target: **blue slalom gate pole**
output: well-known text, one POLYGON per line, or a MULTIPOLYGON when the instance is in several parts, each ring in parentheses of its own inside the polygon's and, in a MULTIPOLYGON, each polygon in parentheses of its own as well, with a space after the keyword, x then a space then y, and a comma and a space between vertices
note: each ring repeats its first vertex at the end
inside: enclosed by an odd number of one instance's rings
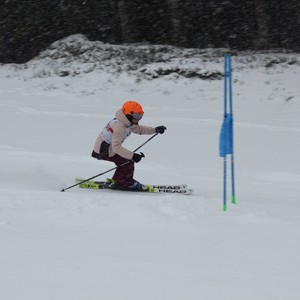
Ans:
POLYGON ((220 135, 219 152, 220 157, 223 157, 224 161, 223 164, 224 168, 223 173, 223 210, 226 211, 227 209, 227 155, 231 154, 231 180, 232 198, 231 196, 232 203, 236 203, 235 191, 235 187, 234 162, 233 137, 233 118, 232 79, 232 74, 231 55, 226 54, 224 58, 224 118, 222 126, 220 135))
POLYGON ((232 144, 231 163, 231 202, 235 204, 236 203, 235 194, 235 182, 234 163, 234 136, 233 117, 233 113, 232 94, 232 70, 231 61, 231 57, 230 55, 229 63, 230 77, 229 81, 230 87, 230 94, 229 92, 230 98, 230 113, 232 117, 232 144))
POLYGON ((232 146, 231 157, 231 181, 232 193, 232 197, 231 199, 234 204, 236 203, 235 192, 235 179, 234 160, 234 135, 233 116, 233 108, 232 89, 232 67, 231 56, 229 55, 227 55, 228 64, 229 71, 228 69, 229 75, 229 95, 230 99, 229 104, 230 102, 229 111, 230 115, 231 113, 232 121, 232 125, 231 132, 232 130, 231 139, 232 146))
MULTIPOLYGON (((228 81, 229 77, 228 70, 228 62, 227 55, 225 55, 224 60, 224 125, 225 123, 225 122, 227 114, 227 107, 228 85, 228 81)), ((227 160, 226 149, 224 149, 224 154, 225 154, 223 158, 224 160, 223 165, 223 210, 226 211, 227 209, 227 160)), ((226 144, 226 141, 227 137, 224 137, 226 144)))

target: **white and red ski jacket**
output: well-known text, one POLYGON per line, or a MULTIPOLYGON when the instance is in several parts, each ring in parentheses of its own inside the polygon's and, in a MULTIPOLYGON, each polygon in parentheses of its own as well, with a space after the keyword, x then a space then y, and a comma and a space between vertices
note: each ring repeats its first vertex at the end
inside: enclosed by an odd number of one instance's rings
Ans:
POLYGON ((105 142, 110 145, 109 148, 109 158, 117 154, 127 159, 132 159, 134 153, 131 151, 123 147, 122 145, 124 141, 132 132, 136 134, 155 134, 155 128, 153 127, 137 125, 131 125, 131 123, 124 114, 121 109, 116 112, 115 118, 110 121, 103 129, 98 136, 95 143, 93 151, 100 155, 100 148, 102 143, 105 142))

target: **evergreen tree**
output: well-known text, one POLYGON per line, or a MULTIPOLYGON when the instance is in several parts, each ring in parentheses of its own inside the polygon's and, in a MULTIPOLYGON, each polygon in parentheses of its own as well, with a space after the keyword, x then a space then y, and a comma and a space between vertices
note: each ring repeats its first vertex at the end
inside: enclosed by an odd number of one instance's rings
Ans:
POLYGON ((83 0, 79 1, 69 0, 2 0, 0 4, 0 62, 24 62, 34 57, 53 42, 66 36, 77 33, 82 33, 92 40, 98 40, 110 43, 137 43, 168 44, 184 47, 196 47, 200 48, 215 47, 226 47, 240 50, 251 49, 262 49, 283 48, 300 50, 300 4, 299 0, 196 0, 83 0))

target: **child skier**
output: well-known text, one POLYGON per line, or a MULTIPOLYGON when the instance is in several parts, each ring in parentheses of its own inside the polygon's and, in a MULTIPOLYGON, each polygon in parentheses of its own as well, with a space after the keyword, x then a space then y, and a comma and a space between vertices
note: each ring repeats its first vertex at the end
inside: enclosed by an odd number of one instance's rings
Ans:
POLYGON ((145 155, 142 153, 135 153, 123 147, 122 145, 124 141, 132 132, 138 134, 151 134, 158 133, 163 134, 166 129, 165 126, 152 127, 139 125, 139 122, 142 118, 144 113, 141 105, 134 101, 128 101, 123 104, 122 108, 117 111, 114 119, 111 120, 103 129, 98 136, 96 140, 92 154, 92 157, 100 160, 104 160, 114 162, 117 167, 112 179, 111 188, 134 190, 147 190, 146 186, 137 181, 133 178, 134 172, 134 163, 138 163, 145 155))

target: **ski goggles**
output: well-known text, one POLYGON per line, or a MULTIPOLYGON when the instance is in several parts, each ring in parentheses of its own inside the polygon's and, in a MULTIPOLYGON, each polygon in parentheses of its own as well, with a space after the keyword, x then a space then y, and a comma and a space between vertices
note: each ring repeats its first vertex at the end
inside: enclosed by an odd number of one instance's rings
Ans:
POLYGON ((132 117, 136 120, 140 121, 142 119, 143 115, 144 114, 131 113, 132 117))

